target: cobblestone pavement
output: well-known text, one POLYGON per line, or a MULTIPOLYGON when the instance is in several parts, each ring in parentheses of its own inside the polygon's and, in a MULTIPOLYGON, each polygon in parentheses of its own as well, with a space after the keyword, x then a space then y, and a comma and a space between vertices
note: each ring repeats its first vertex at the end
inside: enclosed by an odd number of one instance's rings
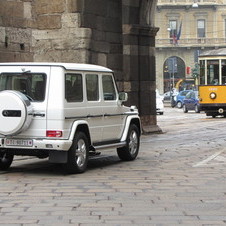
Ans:
POLYGON ((181 109, 166 108, 166 112, 158 117, 158 124, 164 133, 142 136, 140 153, 136 161, 130 162, 121 162, 114 151, 110 156, 107 151, 102 158, 90 160, 87 172, 83 174, 71 175, 64 174, 60 165, 51 164, 46 160, 24 157, 17 157, 9 171, 0 171, 0 225, 7 225, 128 225, 226 225, 226 133, 225 128, 226 118, 208 118, 203 114, 196 114, 192 112, 184 114, 181 109))

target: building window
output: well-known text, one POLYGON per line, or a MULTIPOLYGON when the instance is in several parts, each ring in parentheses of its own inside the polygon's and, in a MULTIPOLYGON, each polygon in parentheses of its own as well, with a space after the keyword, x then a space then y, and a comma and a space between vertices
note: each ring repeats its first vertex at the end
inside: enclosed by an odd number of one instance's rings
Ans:
POLYGON ((169 22, 169 26, 170 30, 169 29, 170 33, 169 31, 170 38, 175 38, 177 34, 177 21, 175 20, 170 20, 169 22))
POLYGON ((224 21, 224 26, 225 32, 224 30, 225 37, 225 41, 226 39, 226 18, 224 21))
POLYGON ((197 32, 198 38, 202 38, 206 37, 205 30, 205 20, 201 19, 197 21, 197 32))

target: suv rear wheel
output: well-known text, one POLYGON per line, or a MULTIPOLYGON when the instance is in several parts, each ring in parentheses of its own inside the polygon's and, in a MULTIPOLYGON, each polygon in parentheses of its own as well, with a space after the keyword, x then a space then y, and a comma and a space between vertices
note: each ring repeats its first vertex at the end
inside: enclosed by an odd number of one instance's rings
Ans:
POLYGON ((4 152, 0 152, 0 170, 7 170, 11 165, 13 161, 14 156, 15 155, 4 152))
POLYGON ((129 161, 133 160, 137 157, 139 150, 140 137, 138 128, 137 127, 135 124, 131 124, 129 129, 126 141, 126 146, 121 148, 119 148, 117 149, 117 153, 120 159, 125 161, 129 161))
POLYGON ((77 132, 75 135, 73 143, 71 147, 68 152, 68 161, 66 164, 66 169, 68 173, 82 173, 86 170, 88 161, 89 149, 88 140, 86 135, 82 132, 77 132))

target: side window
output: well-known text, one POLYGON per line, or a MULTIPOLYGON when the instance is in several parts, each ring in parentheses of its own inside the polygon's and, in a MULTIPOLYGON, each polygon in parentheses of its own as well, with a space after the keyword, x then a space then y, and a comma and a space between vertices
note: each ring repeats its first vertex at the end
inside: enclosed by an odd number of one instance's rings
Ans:
POLYGON ((98 75, 94 74, 86 74, 86 84, 87 100, 90 101, 98 101, 99 99, 99 90, 98 79, 98 75))
POLYGON ((68 102, 82 102, 83 100, 83 90, 82 79, 82 75, 80 74, 66 74, 65 79, 65 97, 68 102))
POLYGON ((116 92, 112 76, 110 75, 103 75, 102 78, 102 82, 103 90, 104 100, 108 101, 109 100, 116 100, 116 92))
POLYGON ((191 92, 188 92, 186 96, 186 99, 190 99, 191 97, 191 92))

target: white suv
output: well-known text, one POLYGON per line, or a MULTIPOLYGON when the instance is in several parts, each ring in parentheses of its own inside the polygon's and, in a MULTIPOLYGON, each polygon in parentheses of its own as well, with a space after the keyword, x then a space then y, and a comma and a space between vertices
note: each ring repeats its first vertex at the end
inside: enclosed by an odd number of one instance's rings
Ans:
POLYGON ((81 173, 86 170, 89 157, 99 154, 101 149, 116 148, 119 158, 123 160, 133 160, 137 157, 139 149, 141 129, 139 116, 136 107, 126 107, 122 105, 122 102, 127 100, 127 93, 118 93, 112 71, 107 68, 95 65, 81 64, 55 63, 0 63, 0 169, 5 170, 9 168, 13 160, 14 155, 36 156, 40 158, 44 158, 48 157, 50 162, 59 163, 64 163, 66 170, 70 173, 81 173))

